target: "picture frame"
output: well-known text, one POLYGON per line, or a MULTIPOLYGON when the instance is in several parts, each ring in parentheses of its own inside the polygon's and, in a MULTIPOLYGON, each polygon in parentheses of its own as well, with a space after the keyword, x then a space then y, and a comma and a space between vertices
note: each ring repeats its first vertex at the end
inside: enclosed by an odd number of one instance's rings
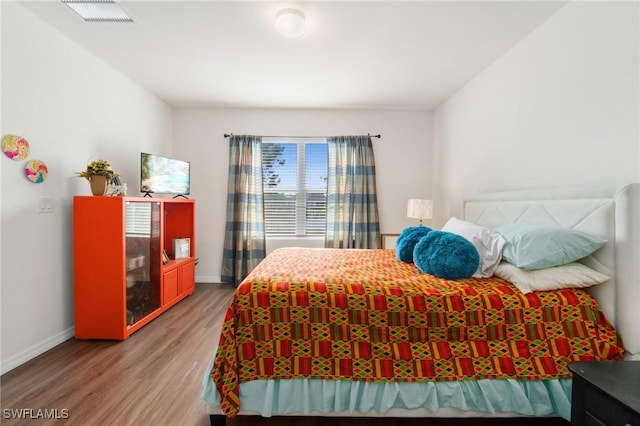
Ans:
POLYGON ((169 256, 168 255, 166 250, 164 248, 163 250, 163 264, 167 264, 170 260, 169 256))
POLYGON ((189 258, 190 256, 190 238, 180 237, 182 238, 176 238, 172 240, 173 246, 173 253, 176 260, 180 259, 189 258))

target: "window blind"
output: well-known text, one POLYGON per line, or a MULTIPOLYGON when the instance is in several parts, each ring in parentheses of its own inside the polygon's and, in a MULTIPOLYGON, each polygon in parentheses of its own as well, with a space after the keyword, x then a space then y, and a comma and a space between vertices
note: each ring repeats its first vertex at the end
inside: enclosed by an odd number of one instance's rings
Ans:
POLYGON ((267 236, 313 236, 324 235, 326 219, 327 148, 325 139, 307 140, 263 141, 263 178, 265 217, 265 231, 267 236))

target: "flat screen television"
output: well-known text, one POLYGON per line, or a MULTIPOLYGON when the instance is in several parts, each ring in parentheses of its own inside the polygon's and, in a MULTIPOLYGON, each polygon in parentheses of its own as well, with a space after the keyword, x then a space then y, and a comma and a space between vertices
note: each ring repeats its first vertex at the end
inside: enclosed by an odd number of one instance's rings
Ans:
POLYGON ((147 196, 153 193, 164 194, 174 194, 177 196, 184 196, 190 194, 190 162, 148 153, 141 153, 140 164, 140 192, 142 192, 147 196))

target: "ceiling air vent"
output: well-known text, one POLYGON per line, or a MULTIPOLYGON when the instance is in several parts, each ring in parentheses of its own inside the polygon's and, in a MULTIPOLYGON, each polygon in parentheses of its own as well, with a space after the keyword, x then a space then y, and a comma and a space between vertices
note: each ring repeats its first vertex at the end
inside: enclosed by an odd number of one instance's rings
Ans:
POLYGON ((86 21, 89 22, 133 22, 133 20, 119 4, 112 0, 60 0, 72 9, 86 21))

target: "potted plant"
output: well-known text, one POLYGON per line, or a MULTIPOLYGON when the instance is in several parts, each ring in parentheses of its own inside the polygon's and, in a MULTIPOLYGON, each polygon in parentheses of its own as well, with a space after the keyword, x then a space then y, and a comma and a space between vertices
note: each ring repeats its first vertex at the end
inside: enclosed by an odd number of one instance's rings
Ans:
POLYGON ((90 182, 91 190, 93 195, 105 195, 109 184, 120 175, 113 171, 109 162, 105 160, 99 159, 88 163, 86 169, 80 172, 76 172, 77 176, 85 178, 90 182))

